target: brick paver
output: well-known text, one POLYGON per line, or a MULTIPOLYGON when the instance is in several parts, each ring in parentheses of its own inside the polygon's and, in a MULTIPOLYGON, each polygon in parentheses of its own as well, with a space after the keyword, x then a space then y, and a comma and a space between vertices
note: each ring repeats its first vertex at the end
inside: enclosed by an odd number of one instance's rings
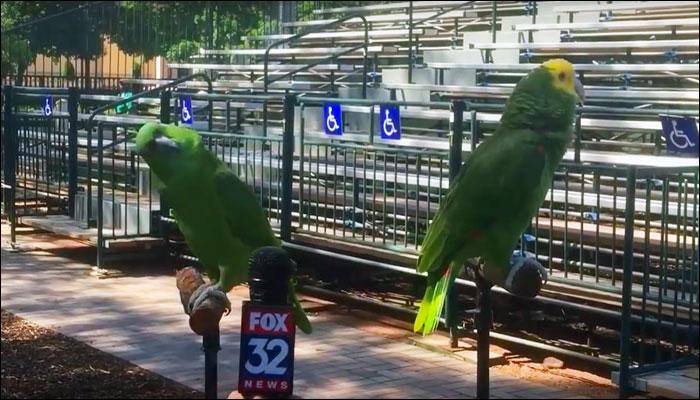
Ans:
MULTIPOLYGON (((163 275, 98 279, 89 275, 90 265, 45 253, 13 253, 2 249, 1 307, 33 322, 77 339, 193 388, 203 390, 203 354, 200 349, 200 338, 191 332, 179 301, 174 277, 163 275)), ((304 398, 425 398, 473 397, 475 393, 475 366, 419 347, 388 338, 373 336, 362 330, 330 320, 322 314, 310 317, 316 332, 310 336, 299 333, 296 340, 295 381, 295 394, 304 398)), ((236 385, 237 379, 240 321, 240 307, 245 291, 234 291, 229 296, 234 308, 231 314, 222 319, 219 373, 220 396, 225 398, 236 385)), ((558 398, 578 395, 491 372, 498 385, 492 389, 493 398, 528 397, 532 396, 558 398)))

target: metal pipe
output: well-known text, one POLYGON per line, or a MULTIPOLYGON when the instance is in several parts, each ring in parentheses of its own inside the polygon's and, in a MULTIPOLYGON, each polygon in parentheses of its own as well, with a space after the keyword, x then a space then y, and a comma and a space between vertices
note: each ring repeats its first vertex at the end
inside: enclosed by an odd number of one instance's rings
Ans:
POLYGON ((636 169, 633 165, 628 168, 626 188, 625 223, 624 255, 623 262, 624 273, 623 278, 622 307, 622 312, 620 332, 620 358, 619 381, 619 394, 620 398, 624 398, 627 394, 630 381, 629 365, 630 359, 631 313, 632 269, 634 268, 633 261, 635 203, 636 177, 636 169))
POLYGON ((489 372, 490 338, 491 312, 491 288, 485 282, 481 281, 477 284, 478 290, 478 300, 477 304, 478 308, 477 321, 477 398, 482 399, 489 399, 489 372))
POLYGON ((581 159, 581 141, 582 137, 581 126, 582 113, 579 107, 576 111, 575 127, 575 131, 574 154, 574 163, 580 163, 581 159))
POLYGON ((216 331, 204 333, 202 340, 202 347, 205 357, 205 399, 218 399, 218 358, 217 354, 220 349, 220 332, 217 324, 216 331))
MULTIPOLYGON (((330 257, 345 261, 407 274, 417 276, 427 276, 427 273, 419 273, 415 269, 352 256, 335 252, 289 242, 285 241, 283 245, 289 248, 317 255, 330 257)), ((621 316, 620 312, 604 309, 580 303, 574 303, 569 301, 546 297, 539 296, 532 300, 546 305, 571 309, 581 312, 591 313, 613 320, 620 320, 621 316)), ((456 278, 455 283, 463 286, 475 288, 477 283, 461 278, 456 278)), ((506 290, 500 287, 496 286, 491 289, 491 291, 500 295, 515 296, 506 290)), ((652 324, 657 323, 657 319, 650 316, 645 317, 646 323, 652 324)), ((691 329, 691 333, 693 328, 682 324, 676 324, 674 329, 691 329)), ((674 328, 673 324, 667 321, 660 321, 661 325, 670 328, 674 328)), ((632 315, 631 320, 635 322, 643 322, 640 316, 632 315)))
MULTIPOLYGON (((386 303, 381 303, 350 295, 316 287, 304 285, 299 285, 297 288, 299 292, 307 293, 311 295, 325 298, 339 303, 352 304, 363 307, 376 310, 385 310, 405 316, 407 318, 414 318, 418 312, 386 303)), ((618 364, 612 361, 580 353, 546 344, 533 341, 495 332, 490 332, 490 337, 501 342, 530 347, 556 354, 581 360, 590 363, 599 364, 609 368, 617 368, 618 364)), ((285 242, 285 246, 289 245, 285 242)))
POLYGON ((13 245, 16 241, 16 226, 15 199, 17 167, 16 163, 18 150, 17 134, 14 111, 15 106, 14 101, 14 94, 15 88, 10 85, 3 88, 4 96, 4 106, 3 133, 5 137, 5 148, 3 177, 4 185, 3 201, 5 202, 8 218, 10 225, 10 240, 13 245))
POLYGON ((290 94, 285 96, 284 103, 284 130, 282 154, 282 188, 281 225, 281 231, 280 235, 282 240, 289 241, 291 237, 292 209, 293 186, 292 188, 293 172, 294 140, 294 118, 296 102, 296 95, 290 94))
POLYGON ((69 118, 68 147, 68 200, 69 216, 75 219, 75 208, 76 196, 78 185, 78 170, 77 166, 78 152, 78 104, 80 97, 78 89, 72 86, 69 90, 68 104, 69 118))
POLYGON ((408 43, 408 83, 412 84, 413 82, 412 76, 413 70, 413 46, 412 48, 413 40, 413 1, 409 1, 409 23, 408 30, 409 28, 408 43))
POLYGON ((103 263, 103 254, 102 250, 104 246, 103 224, 104 224, 103 196, 104 192, 103 183, 103 150, 102 152, 103 144, 103 131, 102 124, 98 123, 97 130, 98 128, 98 163, 97 167, 98 171, 97 182, 98 187, 97 200, 97 235, 96 264, 97 268, 101 268, 103 263))

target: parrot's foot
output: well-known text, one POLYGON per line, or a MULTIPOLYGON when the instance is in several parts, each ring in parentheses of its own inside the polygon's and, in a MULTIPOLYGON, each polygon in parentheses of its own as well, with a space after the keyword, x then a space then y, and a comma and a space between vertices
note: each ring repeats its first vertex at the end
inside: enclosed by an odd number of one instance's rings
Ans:
POLYGON ((491 288, 494 284, 487 279, 484 272, 483 259, 484 258, 480 257, 479 258, 472 260, 465 265, 465 270, 471 270, 473 275, 474 281, 477 285, 477 288, 491 288))
POLYGON ((189 300, 187 309, 190 316, 190 326, 193 331, 200 335, 209 332, 213 332, 217 330, 221 318, 224 313, 228 314, 231 310, 231 304, 227 297, 226 293, 217 285, 213 284, 203 284, 197 288, 191 296, 189 300))
POLYGON ((511 259, 509 272, 505 282, 504 288, 515 295, 528 298, 533 298, 538 295, 543 285, 543 280, 546 284, 547 278, 547 270, 534 258, 518 255, 511 259))
POLYGON ((179 291, 182 305, 185 313, 189 315, 189 301, 195 291, 201 286, 205 284, 202 274, 193 267, 187 267, 176 272, 176 284, 179 291))

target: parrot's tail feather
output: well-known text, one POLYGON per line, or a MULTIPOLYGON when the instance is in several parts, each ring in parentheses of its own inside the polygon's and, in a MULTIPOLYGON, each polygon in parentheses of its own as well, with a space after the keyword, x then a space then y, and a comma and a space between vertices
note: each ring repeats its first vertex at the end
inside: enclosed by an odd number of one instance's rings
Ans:
POLYGON ((288 299, 292 306, 292 310, 294 318, 295 324, 300 330, 306 334, 310 334, 312 331, 312 327, 310 322, 302 307, 296 294, 294 290, 294 283, 290 279, 288 290, 289 290, 288 299))
POLYGON ((457 269, 450 265, 438 280, 434 281, 429 274, 428 281, 428 285, 417 316, 414 325, 414 332, 418 332, 422 330, 422 334, 425 335, 432 333, 437 328, 445 301, 447 292, 449 286, 456 276, 457 269))

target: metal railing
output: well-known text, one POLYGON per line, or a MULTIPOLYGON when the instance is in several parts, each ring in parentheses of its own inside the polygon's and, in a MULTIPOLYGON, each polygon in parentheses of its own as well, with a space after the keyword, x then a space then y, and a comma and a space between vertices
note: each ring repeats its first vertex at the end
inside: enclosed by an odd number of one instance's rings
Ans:
POLYGON ((74 195, 77 179, 77 101, 78 93, 76 89, 28 88, 5 86, 3 90, 3 195, 4 209, 10 222, 11 232, 11 242, 15 243, 17 219, 24 216, 68 215, 73 217, 75 199, 74 195), (37 108, 45 95, 50 95, 52 112, 47 116, 40 111, 31 111, 37 108), (55 109, 55 100, 68 106, 55 109))
MULTIPOLYGON (((88 175, 87 198, 87 220, 90 225, 92 209, 92 171, 91 167, 92 159, 92 128, 97 115, 121 105, 125 105, 131 101, 174 88, 183 83, 198 78, 203 78, 208 84, 209 93, 213 92, 210 78, 204 72, 190 75, 139 93, 127 98, 101 106, 94 110, 87 119, 86 128, 88 135, 88 175)), ((105 221, 104 204, 103 205, 105 184, 104 171, 105 164, 104 155, 106 148, 104 144, 104 124, 99 124, 97 134, 97 250, 97 266, 101 268, 103 255, 102 251, 105 241, 104 225, 105 221)), ((118 121, 111 129, 112 136, 110 146, 115 150, 119 143, 123 143, 125 155, 127 155, 128 127, 118 121), (118 126, 122 127, 124 135, 123 139, 118 138, 118 126)), ((124 182, 122 187, 114 178, 114 168, 112 168, 111 192, 112 196, 112 216, 115 216, 115 194, 117 190, 116 184, 123 190, 124 203, 128 205, 128 182, 124 182)), ((170 105, 169 96, 165 95, 161 99, 161 117, 168 118, 170 105)), ((118 235, 113 227, 111 234, 112 238, 132 236, 125 221, 124 230, 118 235)), ((140 218, 141 212, 137 205, 137 227, 135 235, 139 235, 141 229, 140 218)), ((114 153, 111 158, 112 166, 114 167, 115 158, 114 153)), ((210 117, 210 125, 212 109, 210 105, 209 109, 210 117)), ((139 205, 141 200, 138 195, 136 200, 139 205)), ((153 207, 149 201, 149 210, 153 207)), ((138 157, 131 156, 132 160, 138 157)), ((130 211, 126 210, 125 214, 130 211)))
MULTIPOLYGON (((261 205, 285 242, 294 242, 301 236, 393 251, 398 255, 417 252, 423 237, 462 162, 461 157, 475 149, 485 132, 476 117, 476 110, 502 106, 464 102, 412 102, 285 96, 254 96, 211 94, 186 94, 213 105, 203 110, 209 114, 208 131, 201 131, 204 145, 255 190, 261 205), (368 120, 356 126, 347 119, 344 136, 328 136, 312 127, 313 115, 328 101, 341 103, 346 114, 364 112, 368 120), (401 106, 406 146, 378 138, 377 108, 381 103, 401 106), (449 139, 448 147, 423 148, 426 142, 449 139), (277 114, 283 125, 268 126, 270 114, 277 114), (419 128, 424 141, 412 140, 411 132, 419 128), (421 116, 429 117, 431 125, 421 124, 421 116), (257 130, 244 130, 253 121, 257 130), (428 105, 435 110, 419 109, 428 105)), ((536 258, 548 268, 551 282, 546 291, 566 295, 561 285, 588 289, 623 305, 606 309, 603 302, 572 302, 545 296, 536 301, 593 313, 621 321, 621 387, 629 389, 632 374, 691 360, 697 353, 698 289, 698 167, 652 167, 563 162, 554 176, 552 187, 522 241, 520 249, 536 258)), ((97 128, 97 180, 87 160, 68 168, 68 180, 60 177, 61 187, 98 184, 98 253, 106 240, 162 233, 158 219, 172 223, 167 207, 152 189, 151 173, 132 151, 128 131, 139 128, 140 120, 96 115, 102 111, 147 95, 142 94, 97 108, 87 119, 87 150, 92 149, 92 124, 97 128)), ((17 143, 12 134, 18 117, 11 89, 4 88, 3 144, 17 143)), ((171 86, 152 89, 149 93, 161 92, 160 122, 172 121, 170 90, 178 85, 174 81, 171 86)), ((5 157, 4 182, 14 189, 14 165, 5 157)), ((36 168, 45 158, 30 147, 28 166, 36 168)), ((79 141, 70 135, 56 143, 77 147, 79 141)), ((580 109, 581 113, 613 111, 596 107, 580 109)), ((414 266, 386 266, 405 273, 414 266)), ((28 94, 38 97, 44 89, 29 89, 28 94)), ((52 170, 55 164, 48 162, 38 170, 52 170)), ((57 159, 64 163, 66 153, 57 152, 57 159)), ((36 143, 29 129, 27 143, 36 143)))
POLYGON ((631 166, 627 171, 622 282, 622 314, 620 334, 620 368, 618 378, 620 397, 625 397, 632 389, 647 390, 634 376, 685 365, 697 365, 699 348, 698 313, 700 309, 698 263, 698 169, 676 168, 660 172, 653 168, 631 166), (645 200, 642 210, 635 202, 637 190, 645 190, 642 196, 645 200), (641 222, 644 228, 643 237, 636 235, 635 229, 641 222), (655 206, 660 208, 656 213, 652 210, 655 206), (651 204, 655 196, 658 204, 651 204), (649 249, 655 246, 660 248, 655 251, 649 249))

